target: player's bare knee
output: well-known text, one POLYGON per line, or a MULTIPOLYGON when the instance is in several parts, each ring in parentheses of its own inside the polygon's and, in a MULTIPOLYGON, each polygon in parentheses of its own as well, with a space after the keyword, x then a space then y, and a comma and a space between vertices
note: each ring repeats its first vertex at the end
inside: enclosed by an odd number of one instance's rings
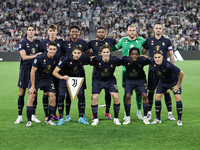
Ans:
POLYGON ((53 106, 57 105, 56 104, 56 95, 54 94, 50 94, 49 97, 50 101, 50 105, 53 106))
POLYGON ((142 94, 143 103, 148 103, 148 100, 147 93, 142 93, 141 96, 142 94))
POLYGON ((180 101, 181 99, 181 95, 179 94, 175 94, 177 95, 174 95, 176 101, 180 101))
POLYGON ((127 92, 126 97, 125 103, 127 104, 131 104, 131 95, 132 94, 128 93, 127 92))

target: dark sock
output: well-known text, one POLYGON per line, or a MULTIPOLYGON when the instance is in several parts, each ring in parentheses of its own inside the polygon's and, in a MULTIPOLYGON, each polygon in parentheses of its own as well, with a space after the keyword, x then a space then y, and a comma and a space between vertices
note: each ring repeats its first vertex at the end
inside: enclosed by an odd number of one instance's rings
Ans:
POLYGON ((126 116, 130 116, 130 112, 131 104, 126 104, 125 102, 125 108, 126 116))
POLYGON ((149 91, 148 97, 149 103, 149 107, 148 111, 151 111, 153 104, 153 97, 154 93, 150 93, 149 91))
POLYGON ((164 95, 165 99, 165 103, 167 107, 168 112, 171 112, 172 110, 172 103, 170 93, 165 93, 164 95))
POLYGON ((18 99, 18 115, 22 115, 22 113, 24 105, 24 96, 19 96, 18 99))
POLYGON ((64 100, 65 96, 64 95, 60 95, 59 97, 58 106, 59 115, 60 119, 63 118, 64 104, 64 100))
POLYGON ((92 112, 94 116, 94 119, 98 118, 98 105, 91 105, 92 109, 92 112))
POLYGON ((48 96, 43 94, 43 108, 45 113, 45 117, 49 116, 48 115, 48 105, 49 101, 48 100, 48 96))
POLYGON ((78 97, 78 105, 79 113, 79 117, 83 117, 83 115, 85 112, 85 98, 84 94, 80 94, 79 92, 78 97))
POLYGON ((50 106, 49 104, 49 110, 48 121, 51 120, 52 116, 53 117, 55 110, 55 106, 50 106))
POLYGON ((118 118, 118 116, 120 108, 120 104, 115 104, 113 105, 114 113, 114 118, 118 118))
POLYGON ((139 91, 135 91, 136 95, 136 99, 137 109, 140 110, 141 110, 142 98, 141 93, 139 91))
POLYGON ((161 108, 161 101, 159 101, 155 100, 155 104, 156 114, 156 118, 160 120, 161 108))
POLYGON ((34 101, 33 104, 33 115, 35 115, 37 106, 37 96, 36 96, 34 101))
POLYGON ((56 94, 56 104, 55 108, 54 115, 56 115, 56 111, 58 106, 59 96, 60 95, 56 94))
POLYGON ((71 100, 69 96, 69 94, 67 94, 66 99, 66 116, 69 115, 70 111, 71 104, 71 100))
POLYGON ((106 113, 109 113, 110 111, 111 100, 111 96, 109 92, 110 91, 105 90, 105 95, 106 109, 106 113))
POLYGON ((33 110, 33 106, 27 106, 27 117, 28 121, 31 121, 31 118, 33 110))
POLYGON ((143 103, 143 106, 144 116, 147 116, 148 111, 149 107, 149 103, 143 103))
POLYGON ((182 101, 179 101, 177 102, 176 103, 177 110, 178 120, 181 120, 182 116, 182 110, 183 108, 182 101))

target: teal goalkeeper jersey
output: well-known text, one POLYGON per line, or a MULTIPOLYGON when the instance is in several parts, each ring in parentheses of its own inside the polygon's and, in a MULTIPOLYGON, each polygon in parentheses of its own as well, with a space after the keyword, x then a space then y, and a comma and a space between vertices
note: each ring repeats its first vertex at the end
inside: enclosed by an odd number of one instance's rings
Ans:
MULTIPOLYGON (((122 48, 122 56, 128 56, 129 54, 129 50, 133 47, 137 47, 140 51, 141 54, 142 47, 145 43, 146 40, 144 38, 140 37, 137 38, 133 40, 131 40, 127 37, 123 37, 123 38, 119 40, 117 44, 116 43, 114 50, 112 51, 118 50, 122 48)), ((123 67, 123 71, 125 69, 124 65, 123 67)))

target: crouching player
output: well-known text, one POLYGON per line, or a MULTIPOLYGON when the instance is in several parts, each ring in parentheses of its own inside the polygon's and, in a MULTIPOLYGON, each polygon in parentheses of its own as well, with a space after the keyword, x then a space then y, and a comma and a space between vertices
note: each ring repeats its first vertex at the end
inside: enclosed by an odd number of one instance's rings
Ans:
MULTIPOLYGON (((84 53, 82 55, 82 48, 78 45, 77 45, 73 48, 72 53, 73 54, 68 54, 63 57, 53 72, 53 75, 59 79, 62 79, 60 80, 59 81, 59 98, 58 105, 59 115, 60 119, 57 125, 62 125, 64 124, 63 117, 64 103, 65 93, 69 94, 66 84, 66 82, 69 78, 70 77, 82 77, 83 65, 88 64, 90 61, 90 57, 84 53), (58 74, 61 69, 62 73, 58 74)), ((79 118, 78 123, 86 124, 90 124, 87 121, 85 114, 85 101, 84 88, 82 85, 81 87, 78 94, 78 100, 79 118)), ((70 115, 67 115, 65 121, 66 122, 70 121, 72 119, 67 117, 70 115)), ((65 103, 70 103, 68 102, 67 102, 65 103)))
POLYGON ((175 98, 176 102, 177 116, 178 114, 177 126, 181 126, 183 125, 181 120, 182 116, 182 109, 181 92, 181 84, 183 79, 184 73, 177 67, 168 61, 164 60, 163 59, 163 52, 160 50, 156 51, 154 51, 154 56, 153 54, 154 60, 155 61, 151 61, 151 65, 153 65, 155 71, 159 77, 160 80, 159 81, 157 88, 155 99, 156 118, 151 124, 154 124, 161 123, 160 112, 161 114, 161 99, 164 93, 169 89, 170 89, 173 91, 175 98))
POLYGON ((48 122, 46 123, 52 125, 56 125, 55 123, 51 121, 52 116, 54 115, 56 103, 56 94, 54 85, 52 79, 52 72, 54 69, 59 60, 59 58, 55 57, 55 54, 57 50, 57 45, 55 42, 51 42, 48 44, 47 51, 47 52, 37 56, 34 61, 32 66, 31 73, 31 82, 29 87, 29 93, 28 91, 29 96, 27 104, 27 115, 28 121, 26 125, 26 127, 30 127, 32 126, 31 117, 33 110, 33 104, 34 100, 37 95, 37 91, 39 88, 47 92, 47 94, 50 100, 49 111, 48 122))
POLYGON ((120 107, 120 103, 119 99, 118 94, 117 84, 115 76, 113 74, 115 70, 116 66, 122 65, 121 64, 121 60, 118 58, 114 56, 110 56, 111 52, 110 47, 108 44, 105 44, 100 48, 102 56, 95 57, 91 60, 90 65, 97 67, 93 75, 92 86, 92 101, 91 105, 92 109, 92 112, 94 116, 94 121, 93 119, 92 125, 96 125, 99 123, 98 116, 97 111, 98 113, 98 105, 97 100, 98 102, 98 97, 102 89, 108 90, 113 98, 114 100, 114 106, 113 104, 114 112, 114 124, 118 125, 122 125, 121 124, 118 118, 119 111, 120 107))
POLYGON ((125 91, 126 95, 125 106, 126 117, 127 116, 123 124, 129 124, 131 121, 130 116, 131 100, 131 96, 134 89, 138 88, 142 96, 143 102, 143 106, 144 116, 143 120, 144 124, 150 124, 150 123, 147 118, 147 114, 149 105, 148 100, 147 94, 146 77, 145 73, 143 69, 144 66, 149 64, 150 63, 150 59, 143 56, 140 56, 140 52, 138 48, 134 47, 132 48, 131 48, 129 52, 129 56, 124 56, 122 59, 122 65, 126 67, 127 72, 126 79, 126 84, 125 91))

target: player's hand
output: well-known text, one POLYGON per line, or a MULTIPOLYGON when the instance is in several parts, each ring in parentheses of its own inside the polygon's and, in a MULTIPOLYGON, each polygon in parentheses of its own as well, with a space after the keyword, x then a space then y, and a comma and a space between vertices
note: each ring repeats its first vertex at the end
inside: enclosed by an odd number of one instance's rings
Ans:
POLYGON ((40 52, 36 54, 36 56, 42 54, 42 52, 40 52))
POLYGON ((36 89, 33 87, 31 87, 28 92, 29 95, 34 94, 36 94, 36 89))
POLYGON ((63 79, 67 81, 69 78, 69 76, 65 75, 64 76, 63 75, 61 79, 63 79))
POLYGON ((177 92, 179 90, 180 86, 176 85, 173 87, 172 86, 173 92, 177 92))

